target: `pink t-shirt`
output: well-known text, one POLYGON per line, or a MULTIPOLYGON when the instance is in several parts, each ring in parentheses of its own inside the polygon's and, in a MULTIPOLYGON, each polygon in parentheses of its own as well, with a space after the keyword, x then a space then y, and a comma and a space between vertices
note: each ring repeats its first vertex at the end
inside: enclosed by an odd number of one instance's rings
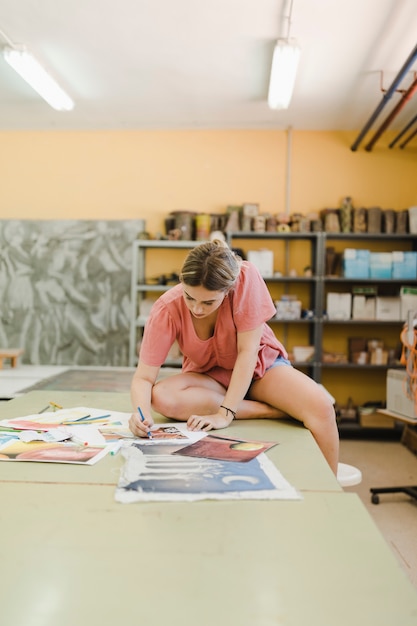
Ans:
POLYGON ((158 299, 153 306, 145 327, 140 352, 141 361, 150 366, 162 366, 175 339, 183 355, 182 371, 204 373, 210 376, 227 388, 237 356, 237 333, 252 330, 263 324, 263 329, 256 367, 253 375, 254 379, 261 378, 279 355, 288 356, 285 349, 266 322, 275 315, 276 310, 264 281, 256 267, 250 263, 243 260, 239 275, 234 288, 224 299, 219 309, 213 336, 206 340, 200 339, 195 332, 191 315, 183 296, 183 286, 179 284, 169 290, 158 299))

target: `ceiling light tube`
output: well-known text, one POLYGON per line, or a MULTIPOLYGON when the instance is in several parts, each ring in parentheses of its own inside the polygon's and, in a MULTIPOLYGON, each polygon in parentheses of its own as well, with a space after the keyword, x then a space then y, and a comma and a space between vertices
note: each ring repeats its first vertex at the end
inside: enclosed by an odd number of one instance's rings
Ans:
POLYGON ((272 62, 268 96, 268 104, 271 109, 287 109, 290 103, 294 87, 300 52, 300 48, 294 40, 278 40, 274 50, 272 62))
POLYGON ((24 49, 7 47, 3 49, 3 55, 8 64, 47 102, 50 106, 59 111, 71 111, 74 107, 74 103, 72 100, 38 62, 31 53, 24 49))

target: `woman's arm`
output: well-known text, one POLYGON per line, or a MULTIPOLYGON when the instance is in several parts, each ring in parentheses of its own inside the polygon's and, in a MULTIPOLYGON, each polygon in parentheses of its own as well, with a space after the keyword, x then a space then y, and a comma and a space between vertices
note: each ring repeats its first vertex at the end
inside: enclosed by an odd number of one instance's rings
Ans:
MULTIPOLYGON (((236 412, 238 406, 245 396, 252 381, 257 361, 261 337, 263 329, 263 325, 261 325, 253 330, 237 333, 237 357, 228 388, 222 405, 236 412)), ((219 409, 224 413, 225 409, 219 409)))
POLYGON ((146 365, 139 361, 138 365, 132 380, 131 389, 131 400, 134 411, 129 421, 129 427, 131 431, 135 436, 146 437, 150 428, 154 424, 151 412, 151 398, 153 385, 154 385, 160 368, 146 365), (139 406, 145 419, 143 422, 138 410, 139 406))
POLYGON ((191 415, 187 422, 188 426, 191 430, 207 430, 227 427, 231 422, 238 406, 244 398, 249 387, 252 381, 254 371, 256 366, 263 325, 251 331, 239 332, 237 336, 237 350, 238 352, 229 386, 217 412, 210 415, 191 415))

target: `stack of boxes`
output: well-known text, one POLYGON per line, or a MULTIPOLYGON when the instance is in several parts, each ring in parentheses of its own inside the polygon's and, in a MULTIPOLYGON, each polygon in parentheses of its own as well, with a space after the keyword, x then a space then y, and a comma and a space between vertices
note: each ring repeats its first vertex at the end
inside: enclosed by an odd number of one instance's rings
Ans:
POLYGON ((369 278, 370 258, 370 250, 347 248, 344 252, 343 259, 343 271, 345 278, 369 278))
MULTIPOLYGON (((408 310, 417 310, 417 288, 402 286, 398 296, 378 296, 376 287, 354 287, 351 293, 327 293, 327 314, 329 319, 366 319, 406 321, 408 310)), ((347 248, 344 252, 343 259, 343 273, 345 278, 353 279, 398 280, 417 279, 417 251, 372 252, 368 250, 347 248)))
POLYGON ((417 252, 411 251, 377 252, 361 249, 360 250, 347 248, 344 252, 343 259, 343 272, 345 278, 364 278, 387 279, 417 279, 417 252))

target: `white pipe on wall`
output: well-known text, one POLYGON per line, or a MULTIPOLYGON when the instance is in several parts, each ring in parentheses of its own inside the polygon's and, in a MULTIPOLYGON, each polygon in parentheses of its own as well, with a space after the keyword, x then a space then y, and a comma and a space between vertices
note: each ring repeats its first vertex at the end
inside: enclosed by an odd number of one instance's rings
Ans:
POLYGON ((292 148, 292 127, 288 127, 287 132, 287 148, 286 171, 285 196, 285 213, 288 217, 290 215, 291 207, 291 170, 292 148))

